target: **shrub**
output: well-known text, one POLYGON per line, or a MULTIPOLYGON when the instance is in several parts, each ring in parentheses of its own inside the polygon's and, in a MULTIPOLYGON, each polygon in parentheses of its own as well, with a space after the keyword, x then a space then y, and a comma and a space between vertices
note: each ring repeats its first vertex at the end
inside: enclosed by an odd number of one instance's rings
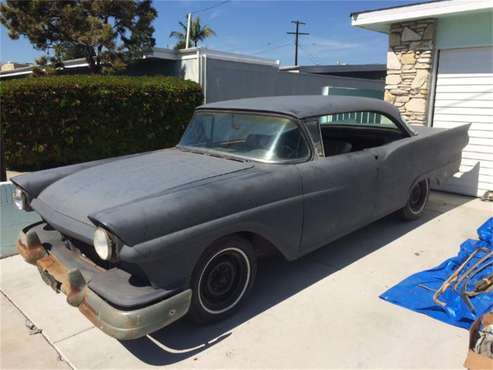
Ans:
POLYGON ((0 87, 1 125, 7 168, 21 170, 30 170, 39 169, 173 146, 177 143, 196 106, 201 104, 203 98, 200 86, 193 82, 170 77, 134 77, 73 75, 36 78, 26 78, 4 82, 0 87))

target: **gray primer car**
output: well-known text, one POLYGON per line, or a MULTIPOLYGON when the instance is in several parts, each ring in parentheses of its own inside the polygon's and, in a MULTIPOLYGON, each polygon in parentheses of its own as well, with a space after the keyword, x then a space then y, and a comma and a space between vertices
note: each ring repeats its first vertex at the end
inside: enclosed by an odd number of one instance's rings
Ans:
POLYGON ((174 148, 68 166, 21 175, 11 179, 17 185, 16 200, 20 208, 37 211, 44 222, 28 226, 20 235, 17 248, 28 262, 37 265, 45 282, 67 295, 67 300, 106 333, 120 339, 136 338, 165 326, 188 313, 199 322, 215 321, 233 312, 246 297, 255 277, 257 256, 268 249, 277 249, 287 260, 293 260, 377 219, 399 210, 405 219, 419 218, 427 202, 430 183, 448 177, 458 170, 462 149, 467 143, 467 125, 448 130, 408 126, 393 106, 382 101, 364 98, 315 96, 288 96, 235 100, 204 105, 198 108, 180 144, 174 148))

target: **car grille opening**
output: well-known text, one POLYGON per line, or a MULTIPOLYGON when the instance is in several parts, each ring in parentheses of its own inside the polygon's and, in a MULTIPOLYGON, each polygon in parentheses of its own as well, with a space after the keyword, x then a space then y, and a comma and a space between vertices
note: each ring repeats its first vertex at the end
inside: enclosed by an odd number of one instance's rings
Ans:
POLYGON ((137 264, 129 263, 123 261, 113 262, 102 260, 98 255, 95 250, 93 246, 68 236, 64 235, 66 242, 67 248, 73 249, 74 248, 76 249, 95 264, 107 270, 114 268, 118 268, 127 272, 132 275, 135 279, 139 281, 143 284, 149 284, 148 278, 143 271, 137 264))

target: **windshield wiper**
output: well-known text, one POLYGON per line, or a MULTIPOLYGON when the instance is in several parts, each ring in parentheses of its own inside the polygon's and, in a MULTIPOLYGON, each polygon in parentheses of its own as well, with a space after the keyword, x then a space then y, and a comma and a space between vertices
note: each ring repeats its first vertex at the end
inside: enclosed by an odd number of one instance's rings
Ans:
POLYGON ((218 158, 227 159, 244 163, 247 162, 248 162, 248 160, 244 158, 240 158, 232 156, 220 154, 221 153, 211 152, 202 152, 203 154, 218 158))
POLYGON ((218 158, 226 159, 236 161, 243 163, 251 162, 251 160, 245 158, 241 158, 223 154, 217 152, 203 151, 193 149, 189 147, 176 146, 178 147, 175 147, 183 151, 198 154, 210 156, 218 158))

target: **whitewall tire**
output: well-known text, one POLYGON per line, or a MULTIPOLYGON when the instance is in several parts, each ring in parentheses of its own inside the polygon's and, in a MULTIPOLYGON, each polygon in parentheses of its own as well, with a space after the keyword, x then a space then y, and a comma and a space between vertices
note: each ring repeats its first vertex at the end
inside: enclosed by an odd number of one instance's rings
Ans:
POLYGON ((248 240, 237 236, 231 236, 222 239, 209 248, 203 255, 195 267, 191 282, 193 295, 190 311, 190 315, 193 320, 200 323, 206 323, 220 320, 234 312, 246 298, 253 285, 257 268, 256 257, 252 246, 248 240))

